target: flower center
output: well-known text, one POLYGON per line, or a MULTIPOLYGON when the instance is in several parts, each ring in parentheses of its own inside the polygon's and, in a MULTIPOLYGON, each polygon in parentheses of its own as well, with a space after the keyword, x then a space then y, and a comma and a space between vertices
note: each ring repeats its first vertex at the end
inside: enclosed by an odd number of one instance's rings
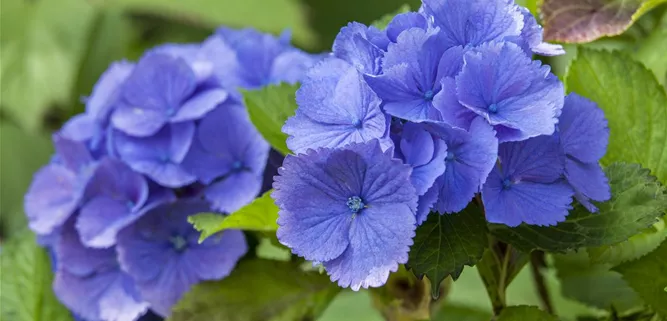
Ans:
POLYGON ((188 244, 186 240, 183 236, 177 235, 170 238, 171 243, 173 247, 177 252, 181 252, 186 249, 188 244))
POLYGON ((446 159, 446 161, 450 161, 455 160, 456 156, 455 156, 454 152, 449 151, 447 154, 446 159))
POLYGON ((364 126, 362 126, 362 121, 360 119, 356 119, 353 123, 353 127, 358 128, 356 129, 360 129, 364 126))
POLYGON ((505 178, 502 183, 504 191, 505 190, 507 190, 511 189, 512 183, 510 179, 509 178, 505 178))
POLYGON ((498 108, 497 104, 494 103, 489 106, 488 107, 488 111, 493 114, 497 113, 498 109, 498 108))
POLYGON ((362 209, 366 206, 365 205, 360 197, 356 196, 354 196, 349 198, 348 199, 346 203, 346 204, 352 213, 357 213, 362 209))
POLYGON ((243 162, 239 161, 234 161, 232 165, 232 170, 235 171, 239 171, 243 169, 244 167, 244 166, 243 162))
POLYGON ((431 90, 429 90, 424 93, 424 99, 427 101, 432 101, 434 96, 434 92, 431 90))

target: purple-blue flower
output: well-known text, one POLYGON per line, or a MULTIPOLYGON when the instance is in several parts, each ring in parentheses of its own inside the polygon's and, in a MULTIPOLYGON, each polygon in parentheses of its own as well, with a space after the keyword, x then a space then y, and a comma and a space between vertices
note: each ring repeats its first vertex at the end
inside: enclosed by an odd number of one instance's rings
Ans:
POLYGON ((219 88, 198 88, 197 78, 191 67, 184 59, 161 53, 147 53, 137 64, 132 72, 128 77, 122 88, 122 101, 114 111, 111 119, 114 127, 127 134, 133 136, 144 137, 154 135, 167 124, 176 124, 199 119, 229 97, 227 91, 219 88))
POLYGON ((534 225, 554 225, 565 220, 568 213, 574 192, 568 183, 563 179, 565 155, 561 151, 557 138, 552 136, 541 136, 518 142, 511 142, 500 144, 499 149, 499 162, 489 175, 482 189, 482 199, 484 204, 487 221, 494 223, 501 223, 510 226, 517 226, 523 223, 534 225))
POLYGON ((596 212, 597 208, 590 202, 591 199, 600 202, 610 199, 611 194, 607 179, 598 161, 606 154, 609 135, 609 130, 603 111, 592 101, 573 93, 567 96, 562 113, 559 119, 558 132, 562 149, 566 156, 565 161, 565 176, 576 192, 575 196, 590 212, 596 212))
POLYGON ((201 281, 222 279, 230 274, 237 262, 248 250, 243 232, 234 230, 228 230, 210 237, 202 243, 198 243, 199 233, 187 221, 187 216, 202 212, 210 212, 211 209, 207 202, 199 200, 180 200, 173 203, 158 206, 119 233, 117 247, 118 259, 123 270, 129 274, 135 282, 144 300, 149 303, 152 310, 163 316, 168 316, 172 307, 192 286, 201 281))
POLYGON ((181 187, 195 182, 196 178, 193 174, 185 170, 182 164, 190 148, 195 132, 195 122, 180 122, 165 126, 152 136, 146 137, 139 137, 131 136, 116 130, 112 138, 115 151, 119 157, 135 171, 145 174, 150 178, 163 186, 173 188, 181 187))
POLYGON ((438 191, 438 197, 433 209, 442 214, 459 212, 465 208, 484 183, 496 163, 498 151, 498 142, 493 128, 482 119, 478 118, 472 122, 469 132, 441 124, 426 124, 427 128, 447 145, 447 154, 444 160, 446 167, 445 173, 436 180, 434 186, 438 191))
POLYGON ((411 165, 413 169, 411 176, 411 182, 419 196, 424 195, 428 189, 432 186, 437 178, 445 172, 446 164, 445 160, 448 153, 447 151, 448 147, 445 141, 433 136, 425 127, 414 123, 405 123, 402 128, 401 137, 396 154, 400 154, 405 163, 411 165))
POLYGON ((369 85, 382 100, 384 110, 390 115, 404 119, 417 122, 428 120, 443 120, 441 113, 434 104, 434 99, 441 90, 441 78, 446 77, 454 77, 459 71, 462 64, 463 47, 454 47, 449 49, 442 44, 442 34, 436 29, 430 29, 410 28, 399 35, 396 43, 390 44, 382 63, 383 74, 378 76, 366 76, 365 78, 369 85))
POLYGON ((482 117, 494 127, 500 142, 519 141, 541 135, 552 135, 563 105, 564 97, 563 85, 550 71, 550 67, 533 60, 519 47, 511 42, 486 44, 465 53, 462 71, 456 77, 456 98, 448 97, 439 106, 444 122, 456 127, 468 129, 475 115, 482 117))
POLYGON ((296 115, 287 120, 282 130, 290 136, 287 140, 287 145, 294 153, 302 153, 309 149, 324 147, 329 148, 342 147, 351 143, 360 143, 379 138, 384 151, 393 145, 388 137, 388 118, 382 111, 380 107, 381 101, 368 86, 358 71, 352 66, 343 60, 335 58, 327 58, 310 70, 300 89, 296 93, 297 103, 299 107, 296 111, 296 115))
POLYGON ((86 247, 81 243, 72 223, 67 223, 55 248, 57 264, 57 270, 53 286, 54 291, 59 300, 73 312, 89 321, 131 321, 136 320, 148 310, 148 304, 141 297, 132 279, 120 269, 114 248, 102 249, 94 249, 86 247))
POLYGON ((149 188, 149 184, 145 178, 117 159, 105 158, 100 161, 86 189, 84 197, 86 201, 82 206, 76 222, 76 227, 81 236, 81 240, 87 247, 110 247, 116 243, 116 234, 124 227, 132 223, 146 212, 162 203, 175 199, 172 193, 159 187, 149 188))
POLYGON ((390 22, 385 30, 386 34, 390 41, 396 42, 400 34, 404 31, 412 28, 427 29, 428 25, 427 17, 425 17, 422 13, 418 12, 407 12, 396 15, 390 22))
POLYGON ((204 191, 205 198, 211 202, 213 208, 222 212, 231 213, 250 203, 259 193, 262 186, 263 174, 267 161, 270 148, 268 144, 262 137, 252 124, 243 105, 233 103, 225 103, 210 113, 199 123, 193 143, 186 157, 183 161, 183 167, 196 176, 199 181, 207 186, 204 191))
POLYGON ((524 26, 522 30, 520 39, 522 43, 518 43, 528 47, 527 53, 528 52, 532 51, 533 53, 545 56, 556 56, 565 54, 565 51, 561 45, 552 44, 543 42, 543 28, 539 25, 534 17, 527 8, 520 7, 520 10, 524 18, 524 26))
POLYGON ((381 60, 387 47, 389 40, 385 33, 372 26, 369 27, 357 22, 352 22, 342 28, 333 43, 333 55, 336 57, 346 61, 356 68, 360 72, 366 74, 376 75, 381 73, 381 60))
POLYGON ((391 151, 383 152, 378 140, 366 143, 349 145, 346 149, 328 149, 310 150, 305 154, 294 156, 288 155, 275 178, 273 197, 280 209, 277 235, 280 242, 292 249, 293 253, 312 261, 322 263, 333 281, 337 281, 340 286, 354 289, 382 286, 386 282, 389 273, 398 269, 398 264, 407 263, 409 249, 415 232, 415 213, 417 205, 417 195, 410 181, 411 167, 392 158, 391 151))
POLYGON ((56 150, 56 156, 54 161, 40 169, 35 175, 24 199, 24 208, 29 221, 30 228, 38 234, 43 235, 49 234, 55 231, 66 222, 69 217, 78 209, 87 185, 95 169, 95 162, 83 143, 67 139, 58 134, 54 134, 53 139, 56 150))

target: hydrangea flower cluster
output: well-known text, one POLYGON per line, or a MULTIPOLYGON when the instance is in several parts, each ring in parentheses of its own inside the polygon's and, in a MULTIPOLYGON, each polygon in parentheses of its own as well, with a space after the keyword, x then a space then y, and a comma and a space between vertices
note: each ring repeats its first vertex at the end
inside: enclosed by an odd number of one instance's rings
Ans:
POLYGON ((237 88, 255 88, 278 82, 296 82, 318 58, 290 46, 288 33, 278 38, 252 30, 234 30, 222 28, 202 43, 162 45, 147 52, 135 63, 123 61, 112 64, 100 78, 86 104, 86 112, 71 119, 53 137, 56 153, 51 162, 36 174, 25 198, 25 207, 30 226, 55 254, 57 268, 54 289, 59 299, 78 316, 87 321, 134 321, 150 309, 161 316, 169 315, 171 308, 190 287, 200 281, 221 279, 229 275, 248 248, 242 231, 226 231, 198 244, 199 233, 187 222, 187 216, 201 212, 230 213, 251 202, 261 191, 266 171, 276 170, 267 168, 270 147, 251 123, 237 88))
POLYGON ((273 197, 280 208, 278 238, 296 254, 324 266, 333 281, 355 290, 385 284, 389 273, 408 260, 408 253, 417 226, 426 220, 428 215, 445 215, 462 211, 474 199, 483 203, 488 221, 513 226, 521 224, 553 225, 565 219, 575 197, 591 211, 597 210, 589 200, 604 201, 610 197, 609 187, 598 162, 606 150, 608 130, 603 113, 595 104, 575 94, 564 97, 563 85, 547 66, 532 58, 532 54, 557 55, 564 53, 562 47, 542 42, 542 29, 530 13, 510 0, 424 0, 419 11, 397 14, 384 30, 354 22, 342 28, 333 45, 333 54, 309 70, 297 94, 298 109, 283 127, 289 148, 298 155, 287 157, 275 180, 273 197))

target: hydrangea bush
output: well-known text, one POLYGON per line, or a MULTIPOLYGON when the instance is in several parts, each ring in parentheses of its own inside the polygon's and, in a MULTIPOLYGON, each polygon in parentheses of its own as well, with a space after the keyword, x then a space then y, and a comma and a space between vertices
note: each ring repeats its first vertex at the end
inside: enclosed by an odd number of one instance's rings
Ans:
MULTIPOLYGON (((667 230, 664 223, 667 210, 667 96, 664 85, 645 66, 625 54, 569 47, 547 41, 569 42, 568 37, 555 37, 553 29, 561 23, 550 0, 540 3, 546 32, 531 11, 510 0, 424 0, 415 12, 406 7, 369 25, 353 21, 341 28, 329 52, 314 55, 291 46, 289 32, 275 36, 248 29, 220 28, 201 43, 160 45, 145 52, 136 62, 118 61, 109 66, 85 101, 86 111, 69 119, 52 137, 56 152, 49 163, 37 172, 25 197, 24 210, 41 246, 49 250, 55 275, 52 288, 58 300, 82 321, 187 320, 316 320, 341 290, 368 291, 385 320, 557 320, 548 269, 557 269, 562 295, 596 308, 580 320, 657 321, 667 317, 667 230), (454 281, 475 268, 490 299, 491 310, 466 314, 447 300, 454 281), (513 306, 505 290, 528 264, 541 307, 513 306), (555 74, 549 62, 560 61, 570 48, 577 51, 564 76, 555 74), (593 293, 592 289, 613 288, 612 294, 593 293)), ((634 16, 659 4, 638 4, 634 16)))

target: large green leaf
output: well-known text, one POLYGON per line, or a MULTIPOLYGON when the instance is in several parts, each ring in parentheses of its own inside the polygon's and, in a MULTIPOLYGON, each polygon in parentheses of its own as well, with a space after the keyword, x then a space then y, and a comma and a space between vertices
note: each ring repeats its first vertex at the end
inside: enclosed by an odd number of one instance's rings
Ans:
POLYGON ((586 1, 576 0, 542 0, 540 10, 542 15, 544 28, 544 36, 547 41, 552 41, 576 43, 583 43, 592 41, 599 38, 621 34, 627 29, 642 15, 659 4, 667 2, 667 0, 590 0, 586 1))
POLYGON ((637 260, 623 264, 614 268, 614 270, 622 274, 623 278, 639 295, 648 304, 656 311, 667 318, 667 240, 662 245, 652 252, 645 256, 637 260))
POLYGON ((53 149, 47 135, 28 133, 7 122, 0 121, 0 222, 2 226, 0 236, 11 236, 25 226, 25 217, 23 213, 23 199, 35 172, 41 166, 48 162, 53 149))
POLYGON ((213 28, 223 25, 235 27, 253 27, 263 31, 276 34, 281 32, 285 29, 290 29, 293 33, 296 42, 303 46, 313 46, 314 35, 308 26, 304 9, 298 1, 288 0, 245 0, 241 1, 235 0, 190 0, 186 1, 178 0, 109 0, 104 2, 105 5, 118 5, 123 8, 138 12, 146 12, 161 15, 173 19, 213 28))
POLYGON ((194 225, 195 229, 201 232, 200 241, 201 242, 210 236, 226 229, 234 229, 252 231, 272 232, 277 230, 278 226, 276 222, 278 217, 278 208, 273 200, 270 196, 272 190, 267 192, 249 204, 228 216, 215 213, 201 213, 188 217, 188 222, 194 225))
POLYGON ((230 276, 218 282, 207 282, 196 285, 174 308, 169 321, 205 321, 214 320, 237 321, 276 321, 315 320, 328 305, 340 289, 330 281, 328 277, 314 272, 303 272, 294 263, 257 259, 240 262, 230 276))
POLYGON ((252 122, 262 135, 271 145, 275 149, 284 154, 291 153, 286 144, 286 141, 288 136, 281 131, 283 125, 288 118, 294 114, 297 107, 295 97, 295 93, 299 86, 284 83, 279 85, 267 86, 259 90, 243 91, 244 99, 252 122))
POLYGON ((58 302, 51 288, 52 279, 53 275, 48 254, 36 244, 34 234, 24 230, 22 236, 3 245, 2 252, 0 256, 1 263, 0 292, 0 319, 7 321, 71 321, 72 317, 67 309, 58 302))
POLYGON ((625 241, 615 244, 587 249, 591 262, 597 264, 603 263, 615 266, 625 262, 637 259, 656 249, 667 237, 667 232, 666 223, 667 217, 663 217, 661 220, 641 233, 636 235, 625 241))
POLYGON ((567 91, 575 92, 596 102, 604 111, 609 123, 610 135, 608 150, 602 161, 605 165, 618 161, 638 163, 649 169, 663 184, 667 184, 667 95, 664 89, 655 79, 654 75, 642 65, 623 53, 615 52, 598 51, 580 48, 577 58, 571 63, 566 78, 567 91))
POLYGON ((40 127, 47 109, 54 104, 66 104, 70 102, 77 73, 88 35, 88 30, 95 11, 88 2, 79 0, 44 0, 38 1, 2 0, 0 50, 2 58, 0 64, 0 77, 2 81, 0 100, 3 111, 23 127, 34 131, 40 127))
POLYGON ((474 266, 476 262, 480 260, 484 251, 488 244, 486 222, 481 209, 472 203, 462 212, 455 214, 445 214, 431 213, 426 221, 417 228, 414 244, 410 249, 408 265, 418 277, 426 275, 431 282, 432 294, 436 299, 439 294, 439 284, 445 278, 451 275, 453 279, 457 279, 463 270, 464 265, 474 266))
POLYGON ((545 226, 536 226, 523 224, 513 228, 498 224, 490 224, 490 231, 502 240, 524 251, 529 251, 537 249, 549 252, 562 252, 571 249, 609 245, 621 242, 639 233, 658 221, 667 208, 667 195, 663 187, 648 171, 635 164, 615 163, 605 169, 612 193, 612 199, 603 203, 596 203, 599 209, 599 213, 591 213, 578 204, 565 221, 551 227, 545 226))
POLYGON ((667 5, 664 5, 662 16, 658 17, 659 20, 649 35, 638 43, 633 55, 635 58, 641 62, 653 72, 658 80, 663 86, 667 85, 667 59, 665 59, 664 53, 667 52, 667 5))
POLYGON ((558 321, 559 319, 552 315, 539 309, 538 307, 532 306, 512 306, 504 309, 498 317, 496 321, 528 321, 526 320, 535 321, 558 321))

